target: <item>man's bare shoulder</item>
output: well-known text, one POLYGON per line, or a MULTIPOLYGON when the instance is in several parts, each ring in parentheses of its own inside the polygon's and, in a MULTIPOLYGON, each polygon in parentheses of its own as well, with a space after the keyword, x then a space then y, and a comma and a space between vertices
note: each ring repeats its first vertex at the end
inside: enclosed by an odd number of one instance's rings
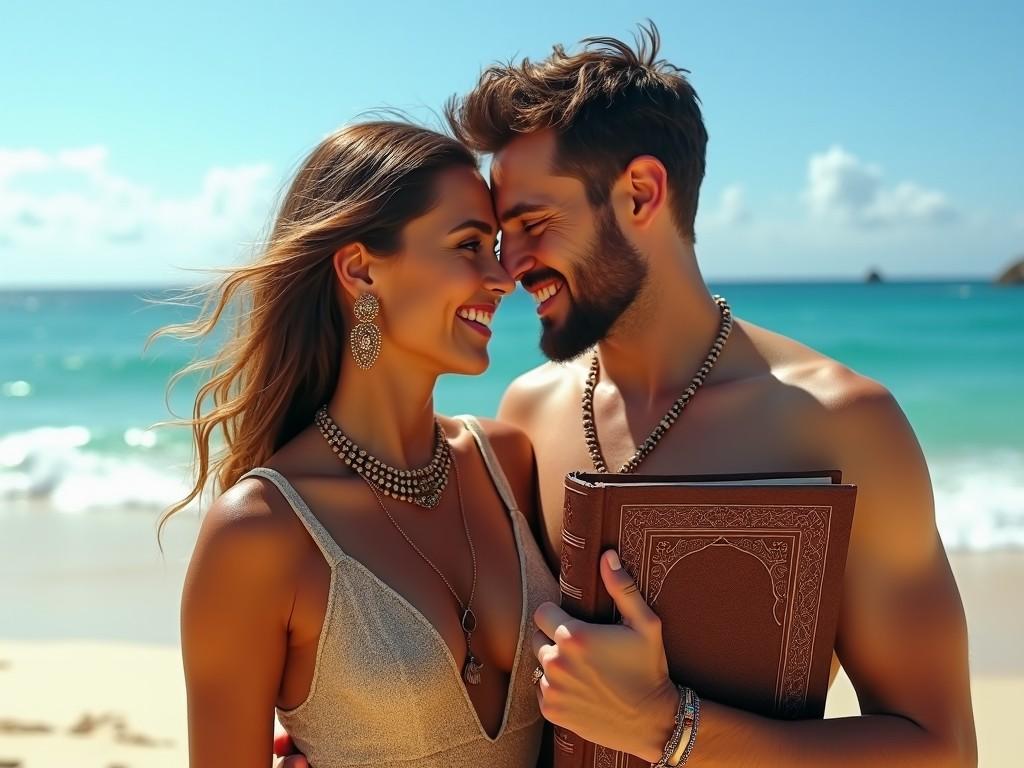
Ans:
POLYGON ((529 431, 529 426, 553 404, 564 404, 564 397, 574 397, 586 375, 587 369, 582 357, 571 361, 563 363, 547 362, 518 376, 506 389, 499 407, 498 419, 529 431))
POLYGON ((577 381, 580 375, 585 375, 587 368, 585 360, 581 357, 565 362, 546 362, 518 376, 509 386, 509 391, 533 395, 540 395, 563 386, 568 382, 577 381))
POLYGON ((888 409, 898 408, 891 393, 883 384, 804 344, 784 335, 744 322, 743 330, 759 356, 765 361, 768 367, 767 374, 774 384, 791 389, 805 401, 824 414, 830 414, 838 418, 854 417, 874 413, 883 417, 888 409))
POLYGON ((831 457, 836 467, 843 469, 844 480, 859 485, 855 552, 871 552, 873 557, 892 548, 907 564, 934 555, 934 518, 928 470, 921 447, 910 423, 896 399, 884 385, 819 352, 777 334, 751 328, 751 340, 764 350, 771 366, 770 386, 786 392, 773 402, 784 403, 783 416, 790 424, 798 424, 821 455, 831 457))

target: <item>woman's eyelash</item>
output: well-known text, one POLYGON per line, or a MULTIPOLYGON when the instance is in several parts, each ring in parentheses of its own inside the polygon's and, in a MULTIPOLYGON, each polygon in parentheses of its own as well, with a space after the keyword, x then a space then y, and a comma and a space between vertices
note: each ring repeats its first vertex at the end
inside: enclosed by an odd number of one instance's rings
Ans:
POLYGON ((481 240, 468 240, 470 241, 465 241, 458 246, 460 248, 470 248, 474 253, 478 252, 481 246, 481 240))

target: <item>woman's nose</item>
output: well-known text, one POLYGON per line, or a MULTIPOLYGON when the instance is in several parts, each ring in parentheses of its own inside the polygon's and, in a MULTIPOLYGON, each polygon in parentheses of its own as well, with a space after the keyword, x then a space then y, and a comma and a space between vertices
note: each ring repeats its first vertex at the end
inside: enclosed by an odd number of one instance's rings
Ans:
POLYGON ((485 286, 488 291, 501 295, 505 295, 511 293, 514 289, 515 285, 515 281, 508 271, 503 263, 495 256, 489 263, 487 272, 485 276, 485 286))

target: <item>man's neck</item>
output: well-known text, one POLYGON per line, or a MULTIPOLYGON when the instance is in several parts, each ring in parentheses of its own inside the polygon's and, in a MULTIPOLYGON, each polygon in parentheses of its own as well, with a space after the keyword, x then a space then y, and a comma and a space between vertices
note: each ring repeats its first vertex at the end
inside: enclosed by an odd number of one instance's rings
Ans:
POLYGON ((676 397, 689 383, 706 358, 721 326, 721 312, 704 282, 690 251, 690 258, 663 259, 652 269, 642 294, 617 323, 608 337, 598 345, 602 381, 613 384, 624 398, 642 404, 662 403, 667 396, 676 397))

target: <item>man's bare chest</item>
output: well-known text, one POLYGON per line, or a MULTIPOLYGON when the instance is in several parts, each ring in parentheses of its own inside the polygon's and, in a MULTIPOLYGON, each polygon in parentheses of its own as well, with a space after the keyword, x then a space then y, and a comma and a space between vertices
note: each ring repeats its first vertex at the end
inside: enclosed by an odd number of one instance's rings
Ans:
MULTIPOLYGON (((764 409, 743 401, 720 400, 684 413, 640 466, 640 472, 654 474, 697 474, 806 471, 813 469, 834 469, 834 454, 823 425, 816 424, 815 410, 788 403, 773 402, 763 397, 764 409)), ((544 526, 542 545, 550 566, 557 566, 559 556, 565 474, 576 470, 594 471, 578 408, 568 404, 565 411, 548 416, 531 434, 538 466, 541 504, 544 526)), ((646 438, 658 419, 657 414, 642 418, 609 419, 604 430, 598 417, 598 442, 605 460, 610 467, 617 468, 630 458, 637 445, 646 438)))

